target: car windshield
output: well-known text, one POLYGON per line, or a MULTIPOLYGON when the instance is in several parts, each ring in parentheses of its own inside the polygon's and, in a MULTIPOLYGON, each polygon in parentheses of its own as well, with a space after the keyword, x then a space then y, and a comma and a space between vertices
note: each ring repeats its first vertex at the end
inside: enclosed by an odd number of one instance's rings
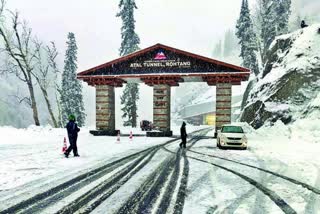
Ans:
POLYGON ((224 133, 243 133, 243 129, 239 126, 225 126, 223 127, 221 132, 224 133))

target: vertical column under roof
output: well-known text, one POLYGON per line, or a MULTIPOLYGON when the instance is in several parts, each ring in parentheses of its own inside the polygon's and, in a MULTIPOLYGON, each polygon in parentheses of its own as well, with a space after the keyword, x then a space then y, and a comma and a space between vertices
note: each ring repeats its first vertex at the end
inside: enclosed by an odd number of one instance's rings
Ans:
POLYGON ((96 129, 99 131, 109 132, 110 134, 115 132, 115 99, 114 88, 113 86, 105 85, 97 85, 96 88, 96 129))
POLYGON ((171 110, 170 106, 171 104, 171 88, 170 86, 165 84, 160 84, 162 85, 154 85, 153 88, 153 118, 154 126, 159 128, 159 130, 163 132, 165 136, 170 136, 172 135, 172 131, 170 130, 171 110))
POLYGON ((215 134, 217 134, 217 130, 221 130, 222 125, 231 123, 231 113, 232 93, 232 84, 230 83, 217 83, 216 86, 216 113, 215 134))

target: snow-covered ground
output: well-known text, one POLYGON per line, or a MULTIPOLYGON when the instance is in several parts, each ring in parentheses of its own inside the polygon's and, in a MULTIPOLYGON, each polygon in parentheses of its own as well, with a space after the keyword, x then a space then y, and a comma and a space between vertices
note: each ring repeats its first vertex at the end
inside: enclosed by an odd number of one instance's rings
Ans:
MULTIPOLYGON (((102 163, 109 162, 115 159, 163 142, 166 139, 141 137, 134 137, 131 143, 129 137, 120 137, 120 144, 117 140, 117 137, 109 137, 103 136, 95 137, 89 134, 89 129, 83 129, 79 132, 78 143, 78 150, 81 158, 75 158, 71 152, 69 159, 64 158, 62 151, 64 137, 68 140, 65 129, 53 129, 50 127, 38 127, 32 126, 27 129, 17 129, 10 127, 4 127, 0 128, 0 134, 1 138, 0 147, 0 191, 4 191, 21 185, 33 180, 59 173, 83 170, 102 163)), ((130 133, 126 129, 123 133, 130 133)))
MULTIPOLYGON (((50 127, 41 127, 31 126, 27 129, 17 129, 10 127, 0 127, 0 158, 1 162, 0 167, 0 192, 14 188, 30 181, 48 176, 53 174, 69 172, 75 172, 81 170, 87 169, 95 165, 111 161, 115 159, 164 142, 170 138, 133 137, 131 142, 128 136, 120 137, 120 142, 117 141, 117 137, 112 137, 102 136, 96 137, 89 134, 90 127, 83 129, 79 132, 78 143, 78 150, 81 158, 74 158, 71 152, 70 159, 65 159, 62 152, 64 137, 68 140, 66 130, 64 129, 54 129, 50 127)), ((120 127, 121 134, 129 135, 131 130, 133 134, 145 134, 146 132, 136 128, 128 128, 120 127)), ((188 126, 188 132, 207 127, 208 126, 188 126)), ((173 135, 179 135, 179 126, 173 126, 173 135)))
MULTIPOLYGON (((272 127, 264 127, 258 130, 254 130, 247 125, 243 124, 249 140, 249 147, 248 151, 232 150, 217 150, 215 139, 203 139, 197 142, 186 154, 189 161, 189 172, 183 213, 283 213, 273 200, 255 186, 246 180, 220 167, 226 167, 252 179, 261 184, 271 192, 289 204, 292 209, 299 213, 317 213, 319 206, 319 194, 315 194, 303 187, 292 183, 268 173, 242 165, 247 164, 280 174, 316 188, 320 190, 320 136, 319 127, 313 120, 294 124, 294 126, 286 126, 279 122, 272 127), (233 160, 239 163, 227 161, 223 159, 233 160), (308 124, 308 130, 303 124, 308 124), (210 157, 211 154, 219 158, 210 157), (206 161, 201 162, 195 159, 206 161)), ((89 134, 89 129, 82 129, 79 135, 78 146, 81 157, 77 158, 70 155, 69 160, 63 157, 61 150, 66 131, 62 129, 53 129, 49 127, 36 127, 32 126, 27 129, 17 129, 10 127, 0 127, 0 203, 0 210, 13 205, 20 200, 41 192, 44 185, 49 189, 57 184, 95 168, 142 150, 165 142, 171 138, 134 137, 132 142, 127 137, 121 137, 120 142, 117 142, 117 137, 95 137, 89 134)), ((174 153, 178 150, 177 141, 165 148, 169 151, 159 150, 149 163, 131 178, 94 211, 97 213, 103 213, 107 210, 114 212, 119 208, 123 200, 129 200, 131 195, 144 184, 144 181, 155 168, 159 167, 164 160, 170 155, 169 150, 174 153)), ((187 126, 188 133, 206 127, 200 126, 187 126)), ((137 129, 123 129, 122 133, 140 133, 137 129)), ((172 127, 174 134, 179 135, 179 127, 172 127)), ((179 186, 171 198, 177 197, 179 186)), ((70 200, 78 196, 74 194, 69 196, 70 200)), ((206 135, 213 136, 213 130, 206 135)), ((183 167, 183 161, 181 161, 181 170, 183 167)), ((171 204, 168 210, 173 209, 171 204)), ((133 162, 128 162, 124 167, 133 162)), ((67 203, 65 199, 62 203, 67 203)))

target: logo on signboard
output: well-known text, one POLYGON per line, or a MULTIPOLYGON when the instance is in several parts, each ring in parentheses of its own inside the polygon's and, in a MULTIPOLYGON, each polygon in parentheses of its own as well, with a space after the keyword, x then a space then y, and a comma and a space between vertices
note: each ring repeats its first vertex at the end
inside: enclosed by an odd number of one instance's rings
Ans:
POLYGON ((167 58, 163 52, 161 51, 159 51, 156 55, 154 59, 157 60, 163 60, 167 59, 167 58))
MULTIPOLYGON (((134 62, 130 63, 130 68, 138 69, 139 68, 190 68, 191 66, 191 62, 189 61, 183 61, 178 58, 179 59, 168 59, 163 50, 158 50, 155 55, 153 59, 144 61, 134 62)), ((171 58, 173 57, 168 57, 171 58)))

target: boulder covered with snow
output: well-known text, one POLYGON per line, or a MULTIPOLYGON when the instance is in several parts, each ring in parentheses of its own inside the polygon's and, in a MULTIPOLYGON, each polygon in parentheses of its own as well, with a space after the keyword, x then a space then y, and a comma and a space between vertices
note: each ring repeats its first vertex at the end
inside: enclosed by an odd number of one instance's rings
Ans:
POLYGON ((254 128, 258 128, 267 123, 273 123, 279 120, 286 124, 291 123, 300 118, 304 118, 317 115, 315 111, 319 112, 320 84, 320 35, 318 31, 320 23, 297 31, 291 34, 283 35, 275 39, 270 48, 268 53, 264 71, 251 90, 240 119, 242 121, 251 124, 254 128))

